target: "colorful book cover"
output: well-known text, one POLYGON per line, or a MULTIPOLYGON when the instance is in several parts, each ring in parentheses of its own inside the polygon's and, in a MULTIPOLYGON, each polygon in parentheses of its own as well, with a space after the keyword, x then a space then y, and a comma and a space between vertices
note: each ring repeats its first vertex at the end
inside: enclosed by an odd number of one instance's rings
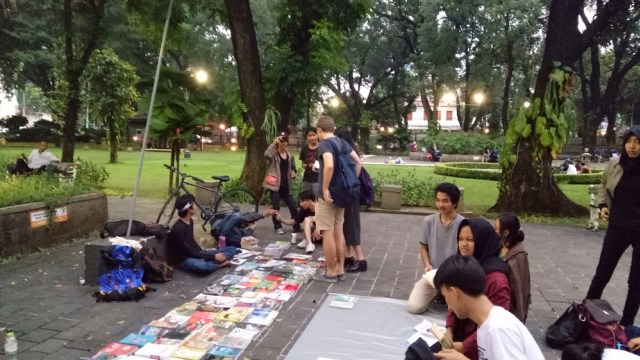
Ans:
POLYGON ((290 300, 295 294, 295 291, 283 290, 274 290, 266 294, 266 298, 281 300, 286 301, 290 300))
POLYGON ((246 339, 250 341, 252 340, 260 333, 261 329, 259 330, 236 327, 228 336, 233 337, 246 339))
MULTIPOLYGON (((257 334, 253 337, 255 338, 266 326, 265 325, 253 324, 245 322, 241 323, 238 323, 236 328, 232 330, 239 329, 241 329, 250 331, 255 333, 257 334)), ((229 332, 232 333, 233 331, 229 332)))
POLYGON ((286 301, 282 300, 275 299, 269 298, 265 298, 261 299, 256 303, 254 307, 257 309, 268 310, 279 310, 284 303, 286 301))
POLYGON ((216 345, 210 350, 209 350, 208 354, 218 356, 226 357, 235 358, 242 353, 243 349, 231 347, 216 345))
POLYGON ((255 324, 269 326, 278 315, 278 311, 272 311, 260 309, 255 309, 245 320, 245 322, 255 324))
POLYGON ((283 290, 296 292, 299 288, 299 284, 298 284, 294 282, 282 282, 275 288, 278 290, 283 290))
POLYGON ((294 260, 294 259, 301 260, 310 260, 312 257, 312 255, 301 254, 295 253, 288 253, 281 258, 285 259, 294 260))
POLYGON ((200 311, 195 311, 191 316, 188 322, 189 323, 198 323, 202 325, 208 324, 210 322, 217 317, 217 314, 212 312, 200 311))
POLYGON ((225 274, 218 282, 219 285, 230 285, 238 283, 242 278, 242 275, 225 274))
POLYGON ((268 274, 270 275, 265 276, 264 280, 266 281, 270 281, 275 283, 279 283, 285 280, 287 278, 283 277, 285 276, 273 275, 273 273, 268 274))
POLYGON ((241 265, 248 261, 246 260, 248 259, 244 259, 235 257, 229 261, 231 264, 236 265, 241 265))
POLYGON ((263 280, 255 285, 254 289, 259 292, 260 291, 269 291, 274 289, 277 285, 277 284, 271 281, 265 281, 263 280))
POLYGON ((189 348, 182 346, 177 349, 177 350, 173 352, 172 357, 181 359, 190 360, 199 360, 203 358, 208 352, 205 350, 189 348))
POLYGON ((237 323, 232 321, 217 319, 216 319, 211 322, 211 324, 216 328, 216 332, 218 332, 222 329, 225 329, 230 330, 223 335, 225 335, 229 333, 232 329, 236 327, 237 323))
POLYGON ((244 349, 248 347, 251 342, 251 339, 249 339, 227 335, 218 343, 218 345, 223 346, 238 348, 244 349))
MULTIPOLYGON (((110 356, 123 356, 130 355, 134 353, 138 350, 138 346, 128 344, 124 344, 117 342, 112 342, 99 350, 96 356, 101 355, 99 356, 107 355, 107 359, 110 356)), ((92 359, 96 357, 94 356, 92 359)))
POLYGON ((224 287, 221 285, 215 284, 213 284, 208 286, 204 289, 203 294, 210 295, 218 296, 222 295, 224 291, 224 287))
POLYGON ((185 303, 180 306, 173 309, 172 313, 179 315, 186 316, 190 316, 193 312, 197 310, 199 303, 192 300, 185 303))
POLYGON ((201 304, 205 304, 211 306, 222 308, 228 308, 233 307, 235 303, 240 299, 236 297, 218 296, 199 294, 193 299, 201 304))
POLYGON ((236 302, 235 307, 240 307, 253 308, 259 300, 254 298, 243 297, 240 301, 236 302))
POLYGON ((217 318, 219 320, 237 322, 242 322, 248 315, 252 313, 253 308, 239 307, 234 307, 220 313, 217 318))
POLYGON ((330 304, 329 306, 331 307, 345 309, 353 309, 354 306, 358 299, 358 298, 354 296, 342 295, 336 295, 334 299, 330 304))
POLYGON ((174 314, 170 312, 166 315, 160 319, 151 321, 149 325, 157 327, 161 327, 171 329, 175 328, 185 323, 189 320, 190 316, 185 316, 174 314))
POLYGON ((248 275, 250 276, 259 277, 260 279, 264 279, 269 273, 269 271, 264 271, 256 269, 254 269, 248 275))
POLYGON ((144 335, 148 335, 155 336, 156 338, 160 338, 169 330, 165 328, 148 325, 143 325, 139 331, 138 332, 139 334, 144 335))
POLYGON ((134 345, 138 347, 141 347, 156 340, 156 336, 147 335, 143 335, 135 333, 131 333, 124 338, 119 341, 119 342, 123 344, 134 345))
POLYGON ((269 261, 273 258, 272 257, 263 255, 257 255, 256 257, 255 255, 254 261, 257 263, 264 263, 269 261))
POLYGON ((145 345, 135 352, 136 356, 144 357, 153 359, 166 360, 170 360, 172 353, 178 349, 179 345, 169 345, 150 343, 145 345))

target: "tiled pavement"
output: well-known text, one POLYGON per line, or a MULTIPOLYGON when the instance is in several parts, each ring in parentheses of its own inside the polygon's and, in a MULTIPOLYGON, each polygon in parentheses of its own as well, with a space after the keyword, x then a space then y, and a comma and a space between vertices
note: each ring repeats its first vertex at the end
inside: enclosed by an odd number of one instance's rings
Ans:
MULTIPOLYGON (((18 333, 20 360, 39 359, 76 359, 89 356, 108 342, 115 341, 198 294, 203 286, 221 275, 224 271, 208 277, 197 277, 177 271, 172 282, 155 286, 157 290, 138 303, 95 303, 91 295, 96 288, 78 285, 78 278, 83 272, 83 246, 87 239, 20 258, 14 262, 0 266, 0 327, 9 326, 18 333)), ((416 278, 420 275, 417 240, 420 235, 422 216, 362 213, 363 243, 370 269, 364 273, 347 275, 347 281, 335 284, 311 282, 301 288, 297 295, 286 304, 279 317, 245 353, 247 358, 270 360, 283 359, 329 292, 406 299, 416 278)), ((544 330, 567 306, 569 301, 579 301, 585 294, 596 264, 603 236, 602 232, 594 233, 581 228, 530 224, 525 224, 525 245, 529 251, 532 276, 533 298, 527 326, 539 342, 547 359, 557 359, 559 354, 544 346, 544 330)), ((631 264, 629 251, 621 261, 604 295, 617 309, 621 310, 626 292, 626 278, 631 264)), ((160 207, 160 201, 139 199, 135 218, 151 222, 160 207)), ((109 198, 109 211, 111 220, 126 218, 129 213, 131 199, 109 198)), ((276 238, 269 221, 262 221, 257 227, 257 236, 267 242, 276 238)), ((330 331, 341 331, 339 325, 330 331)))

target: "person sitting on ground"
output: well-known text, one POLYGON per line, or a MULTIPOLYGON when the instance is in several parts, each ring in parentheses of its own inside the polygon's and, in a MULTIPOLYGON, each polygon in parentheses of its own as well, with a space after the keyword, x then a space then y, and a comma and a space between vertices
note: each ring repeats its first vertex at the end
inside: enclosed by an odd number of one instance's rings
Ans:
POLYGON ((569 165, 574 163, 571 156, 569 156, 561 165, 560 167, 562 172, 566 173, 569 165))
MULTIPOLYGON (((510 308, 510 293, 508 276, 510 272, 508 265, 498 257, 502 246, 500 240, 493 227, 487 220, 479 218, 463 219, 458 230, 458 254, 465 256, 473 256, 480 264, 484 270, 486 286, 485 295, 492 304, 504 308, 508 313, 510 308)), ((477 340, 477 323, 465 317, 458 317, 450 308, 446 322, 447 331, 445 335, 453 344, 453 349, 473 360, 477 360, 479 350, 477 340)), ((509 357, 491 356, 490 359, 513 359, 509 357)), ((438 276, 439 270, 434 275, 438 276)))
POLYGON ((582 174, 591 174, 591 170, 584 162, 580 162, 581 167, 580 168, 579 173, 582 174))
POLYGON ((436 268, 447 258, 456 253, 457 247, 456 239, 458 228, 464 217, 457 213, 457 206, 460 199, 460 191, 456 185, 449 183, 440 183, 435 190, 435 202, 438 213, 427 216, 423 222, 423 237, 419 240, 420 246, 419 252, 425 274, 415 283, 407 302, 407 311, 416 314, 426 311, 437 294, 437 290, 430 284, 427 273, 436 268))
POLYGON ((9 169, 9 174, 28 175, 34 173, 39 173, 45 170, 47 166, 53 163, 59 162, 59 159, 48 150, 48 141, 41 141, 37 149, 32 150, 32 151, 28 157, 24 154, 20 155, 23 156, 17 160, 15 166, 9 169))
POLYGON ((211 221, 211 235, 218 240, 223 236, 225 237, 227 246, 241 247, 242 238, 253 235, 256 224, 256 222, 262 219, 276 215, 279 211, 274 210, 269 206, 263 213, 251 212, 235 212, 216 215, 211 221))
POLYGON ((483 266, 473 257, 459 254, 447 258, 436 272, 434 280, 435 285, 444 296, 447 303, 452 312, 459 318, 474 323, 477 327, 477 346, 472 356, 466 356, 456 349, 444 349, 434 354, 436 358, 448 360, 461 359, 524 360, 542 360, 544 357, 534 338, 524 325, 512 314, 500 306, 496 306, 486 295, 487 289, 490 285, 487 281, 489 276, 484 273, 483 266))
POLYGON ((602 345, 593 343, 582 343, 578 344, 571 344, 567 345, 563 348, 561 360, 640 360, 640 357, 624 350, 608 348, 605 349, 602 345))
POLYGON ((502 213, 495 221, 495 230, 502 242, 502 248, 500 256, 509 266, 511 271, 509 276, 510 296, 510 308, 512 313, 524 324, 527 318, 529 305, 531 304, 530 277, 530 271, 527 252, 523 245, 524 235, 520 227, 520 223, 518 217, 512 213, 502 213))
POLYGON ((569 175, 576 175, 578 174, 578 170, 576 164, 572 162, 573 163, 569 163, 567 166, 566 174, 569 175))
POLYGON ((229 266, 229 262, 239 250, 233 246, 228 246, 220 250, 210 249, 203 249, 197 242, 194 235, 193 222, 192 217, 196 214, 195 203, 195 197, 191 194, 184 194, 177 198, 175 205, 177 211, 180 218, 173 225, 170 232, 171 250, 173 254, 175 264, 179 265, 186 271, 201 274, 210 274, 219 268, 229 266))
POLYGON ((316 197, 313 191, 306 190, 300 193, 299 196, 299 208, 295 217, 290 219, 282 218, 280 214, 276 215, 277 220, 287 225, 294 226, 297 224, 298 226, 302 225, 304 230, 304 239, 296 245, 300 248, 306 249, 306 253, 312 253, 315 249, 314 242, 321 243, 322 241, 322 236, 316 227, 315 218, 316 197))

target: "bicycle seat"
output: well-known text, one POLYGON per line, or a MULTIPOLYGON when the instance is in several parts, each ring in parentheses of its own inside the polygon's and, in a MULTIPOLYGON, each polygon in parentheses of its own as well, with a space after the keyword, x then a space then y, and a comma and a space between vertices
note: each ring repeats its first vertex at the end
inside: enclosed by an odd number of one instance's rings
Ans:
POLYGON ((230 180, 230 177, 228 176, 212 176, 213 179, 218 180, 221 182, 225 182, 230 180))

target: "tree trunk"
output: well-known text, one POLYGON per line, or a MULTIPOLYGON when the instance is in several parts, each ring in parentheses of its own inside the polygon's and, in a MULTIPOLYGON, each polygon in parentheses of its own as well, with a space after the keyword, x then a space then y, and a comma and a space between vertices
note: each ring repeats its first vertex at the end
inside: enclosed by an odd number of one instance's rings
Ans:
POLYGON ((81 107, 80 94, 79 76, 70 75, 72 76, 68 76, 69 85, 65 115, 65 121, 62 130, 63 131, 62 138, 62 153, 61 162, 74 162, 74 157, 75 139, 76 127, 78 119, 78 113, 81 107))
POLYGON ((264 155, 267 145, 264 131, 261 128, 264 121, 266 106, 257 42, 249 0, 224 0, 228 16, 235 58, 237 63, 237 68, 242 102, 248 106, 248 112, 243 114, 244 120, 247 124, 253 125, 255 132, 247 141, 245 161, 241 176, 241 180, 246 184, 253 193, 259 196, 262 191, 262 185, 266 168, 266 162, 264 155))
POLYGON ((507 67, 507 72, 503 89, 502 103, 501 108, 501 122, 503 130, 503 134, 505 134, 509 123, 508 112, 510 95, 510 91, 511 85, 514 69, 514 65, 515 61, 513 55, 513 45, 510 40, 507 45, 507 59, 506 63, 507 67))
POLYGON ((633 105, 633 108, 631 125, 640 125, 640 101, 636 101, 633 105))
MULTIPOLYGON (((540 142, 538 136, 533 131, 529 137, 519 137, 513 149, 517 157, 515 163, 503 168, 498 201, 492 209, 499 212, 510 211, 520 214, 531 213, 568 216, 588 215, 588 209, 573 202, 560 190, 551 171, 551 162, 552 158, 549 148, 539 157, 534 157, 535 148, 540 142)), ((582 35, 578 29, 578 22, 579 14, 584 4, 584 0, 553 0, 550 7, 543 59, 538 73, 533 99, 544 99, 550 73, 554 70, 554 60, 564 65, 572 68, 591 41, 585 44, 582 35)), ((535 125, 533 122, 538 115, 545 116, 551 116, 544 113, 544 106, 541 106, 541 114, 534 114, 533 118, 527 119, 529 124, 535 125)))
POLYGON ((109 134, 110 142, 110 159, 109 163, 113 164, 117 164, 118 160, 117 158, 118 142, 118 134, 117 129, 114 118, 110 117, 107 119, 108 125, 109 134))

